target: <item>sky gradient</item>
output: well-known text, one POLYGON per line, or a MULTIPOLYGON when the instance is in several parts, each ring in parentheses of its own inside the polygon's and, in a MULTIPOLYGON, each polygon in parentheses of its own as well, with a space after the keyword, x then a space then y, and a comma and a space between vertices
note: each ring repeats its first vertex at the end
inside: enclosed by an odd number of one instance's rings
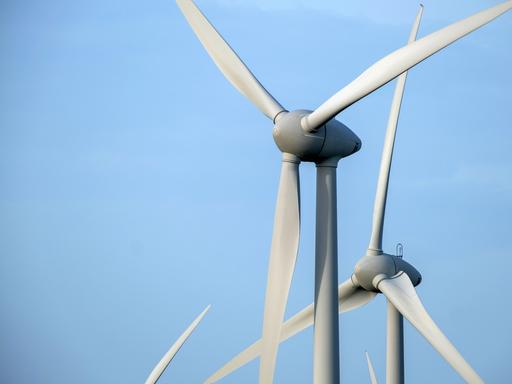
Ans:
MULTIPOLYGON (((213 306, 161 379, 161 383, 199 383, 260 336, 268 260, 281 156, 271 137, 271 123, 223 78, 190 29, 173 0, 5 1, 0 4, 0 183, 0 340, 0 383, 141 383, 176 338, 208 303, 213 306)), ((511 11, 410 71, 398 129, 384 232, 384 250, 393 254, 397 242, 404 243, 404 257, 424 275, 418 291, 431 316, 474 368, 489 383, 503 383, 511 376, 512 314, 508 290, 512 265, 511 225, 512 203, 512 15, 511 11)), ((406 43, 418 4, 406 0, 344 2, 330 1, 218 1, 197 1, 203 11, 273 96, 288 109, 314 109, 375 61, 406 43)), ((346 280, 368 245, 375 187, 394 82, 354 105, 337 117, 361 137, 364 146, 357 154, 340 162, 338 173, 339 279, 346 280)), ((373 303, 340 317, 342 382, 369 382, 364 351, 368 350, 381 383, 385 377, 385 300, 379 296, 373 303)), ((315 167, 306 163, 301 166, 302 235, 299 255, 286 314, 291 315, 313 301, 315 167)), ((407 322, 405 327, 406 381, 413 383, 458 383, 463 381, 407 322)), ((280 346, 276 375, 277 383, 311 383, 312 374, 312 329, 280 346)), ((497 3, 493 1, 426 1, 419 37, 497 3)), ((257 383, 257 360, 220 382, 224 383, 257 383)))

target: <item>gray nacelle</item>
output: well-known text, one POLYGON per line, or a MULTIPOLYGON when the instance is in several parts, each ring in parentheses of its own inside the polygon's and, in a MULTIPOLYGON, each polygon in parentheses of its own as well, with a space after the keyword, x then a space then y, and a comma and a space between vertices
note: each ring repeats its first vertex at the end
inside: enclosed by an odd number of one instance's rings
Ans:
POLYGON ((361 148, 361 141, 358 136, 342 123, 334 119, 331 120, 314 132, 309 133, 302 129, 301 123, 301 119, 312 112, 304 109, 291 112, 283 112, 277 116, 275 125, 273 131, 273 136, 277 145, 282 152, 292 154, 298 157, 303 161, 319 162, 325 159, 332 158, 336 158, 340 159, 356 152, 361 148))
POLYGON ((379 281, 383 278, 389 278, 402 271, 407 274, 414 286, 419 285, 422 279, 421 274, 410 264, 399 257, 387 254, 382 254, 378 255, 367 255, 361 258, 356 265, 354 274, 357 281, 360 286, 369 291, 380 292, 377 288, 379 281), (376 279, 377 275, 381 278, 376 279))

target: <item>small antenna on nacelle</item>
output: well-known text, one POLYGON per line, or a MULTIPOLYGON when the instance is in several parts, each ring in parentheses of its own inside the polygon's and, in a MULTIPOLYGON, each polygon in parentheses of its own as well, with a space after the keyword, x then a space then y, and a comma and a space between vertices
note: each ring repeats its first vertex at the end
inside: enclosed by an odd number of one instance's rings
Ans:
POLYGON ((403 247, 402 243, 397 243, 396 248, 396 256, 400 258, 403 258, 403 247))

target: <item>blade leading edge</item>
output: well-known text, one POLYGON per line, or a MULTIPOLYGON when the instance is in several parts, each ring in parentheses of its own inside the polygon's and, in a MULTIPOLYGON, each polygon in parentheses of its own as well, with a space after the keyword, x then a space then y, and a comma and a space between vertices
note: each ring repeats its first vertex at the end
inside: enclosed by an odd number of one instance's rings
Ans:
POLYGON ((396 308, 426 339, 454 369, 466 382, 474 384, 485 382, 466 361, 458 351, 438 327, 425 309, 418 296, 416 291, 407 274, 401 272, 391 278, 384 279, 378 283, 378 288, 393 304, 396 308))
POLYGON ((490 8, 435 32, 415 42, 397 50, 375 63, 349 84, 322 104, 312 113, 304 117, 301 122, 303 129, 309 132, 316 130, 340 112, 359 100, 368 95, 406 71, 447 46, 491 21, 512 8, 512 0, 510 0, 490 8))
POLYGON ((146 380, 144 384, 155 384, 163 373, 176 354, 203 318, 208 311, 212 305, 208 305, 203 311, 189 326, 178 339, 171 347, 168 351, 154 368, 146 380))
POLYGON ((191 0, 177 0, 177 3, 191 27, 206 50, 219 69, 235 88, 247 98, 268 117, 273 120, 280 112, 285 110, 262 85, 238 56, 191 0))
POLYGON ((294 155, 283 153, 283 158, 275 214, 266 291, 263 323, 262 350, 260 362, 260 384, 272 383, 281 331, 281 327, 284 317, 288 295, 292 279, 299 246, 300 228, 300 201, 299 168, 300 160, 294 155))
POLYGON ((378 383, 375 371, 369 355, 367 351, 365 351, 369 373, 370 379, 371 384, 378 384, 378 383))
MULTIPOLYGON (((398 76, 390 112, 383 149, 382 153, 373 213, 372 231, 369 246, 369 250, 376 253, 382 253, 382 236, 386 203, 390 173, 397 127, 408 72, 407 71, 398 76)), ((413 43, 416 39, 423 11, 423 6, 421 4, 408 40, 408 44, 413 43)))

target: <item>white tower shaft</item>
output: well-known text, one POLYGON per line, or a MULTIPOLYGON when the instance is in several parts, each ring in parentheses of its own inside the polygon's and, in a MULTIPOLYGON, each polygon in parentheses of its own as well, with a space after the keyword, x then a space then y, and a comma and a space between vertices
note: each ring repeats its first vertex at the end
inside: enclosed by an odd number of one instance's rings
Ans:
POLYGON ((314 366, 313 370, 314 384, 339 384, 339 328, 338 305, 337 226, 336 172, 336 171, 336 161, 317 164, 316 228, 315 278, 314 325, 314 366))

